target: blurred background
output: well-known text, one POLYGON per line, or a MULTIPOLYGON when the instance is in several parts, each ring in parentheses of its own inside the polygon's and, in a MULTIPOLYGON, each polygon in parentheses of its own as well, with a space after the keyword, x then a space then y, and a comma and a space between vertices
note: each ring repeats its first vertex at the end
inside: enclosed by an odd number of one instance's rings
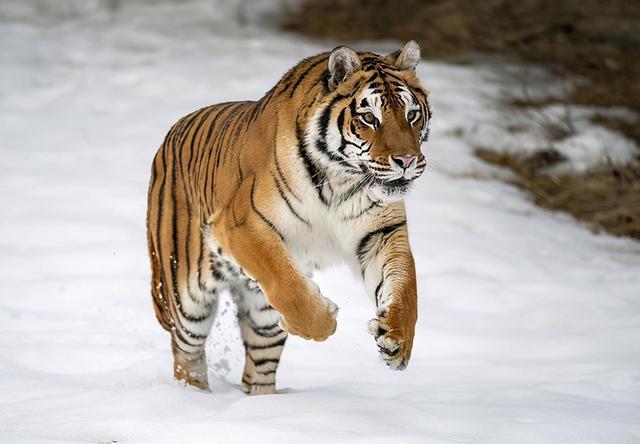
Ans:
POLYGON ((0 443, 86 442, 347 442, 592 443, 637 442, 640 435, 640 174, 638 118, 640 103, 640 2, 625 1, 320 0, 3 0, 0 4, 0 320, 0 443), (429 91, 434 114, 430 140, 422 146, 429 168, 407 198, 408 221, 419 284, 419 318, 411 363, 405 372, 390 372, 380 361, 365 325, 375 312, 360 283, 342 266, 315 275, 322 292, 340 306, 337 334, 320 344, 289 337, 278 372, 279 395, 249 398, 238 389, 244 357, 230 298, 225 294, 206 349, 213 394, 185 388, 172 380, 169 336, 156 322, 151 303, 145 229, 146 196, 151 160, 173 122, 196 109, 225 100, 257 100, 300 60, 342 44, 386 55, 410 39, 419 41, 424 56, 416 72, 429 91))

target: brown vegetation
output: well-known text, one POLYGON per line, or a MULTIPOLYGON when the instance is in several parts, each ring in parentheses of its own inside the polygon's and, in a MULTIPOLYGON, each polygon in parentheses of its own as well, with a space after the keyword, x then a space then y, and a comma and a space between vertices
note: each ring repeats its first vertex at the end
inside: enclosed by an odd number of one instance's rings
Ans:
POLYGON ((640 110, 640 35, 640 2, 625 0, 519 0, 402 0, 308 0, 298 9, 289 11, 282 20, 284 28, 316 37, 345 41, 385 39, 417 40, 428 57, 445 57, 472 51, 489 52, 520 57, 526 60, 544 63, 590 80, 575 91, 572 102, 604 106, 618 105, 640 110))
POLYGON ((640 240, 640 161, 637 160, 625 167, 618 167, 613 165, 605 166, 580 174, 557 173, 550 167, 562 161, 562 156, 556 151, 552 149, 541 151, 532 156, 527 156, 495 152, 487 149, 477 149, 476 154, 482 159, 492 164, 508 168, 516 174, 515 185, 532 192, 536 204, 549 209, 566 211, 575 217, 586 222, 595 229, 602 229, 617 235, 628 236, 640 240))

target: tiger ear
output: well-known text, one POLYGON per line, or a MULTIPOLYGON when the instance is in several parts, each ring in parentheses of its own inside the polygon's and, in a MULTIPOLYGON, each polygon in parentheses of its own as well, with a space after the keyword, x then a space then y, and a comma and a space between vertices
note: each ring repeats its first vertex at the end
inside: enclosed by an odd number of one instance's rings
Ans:
POLYGON ((393 53, 388 56, 395 67, 400 70, 405 71, 414 71, 420 60, 421 56, 419 46, 415 40, 411 40, 406 43, 403 46, 400 50, 393 53))
POLYGON ((360 66, 360 61, 358 55, 353 49, 343 46, 339 46, 332 51, 329 57, 328 66, 330 77, 328 82, 329 88, 332 92, 336 88, 338 84, 346 80, 348 76, 357 70, 360 66))

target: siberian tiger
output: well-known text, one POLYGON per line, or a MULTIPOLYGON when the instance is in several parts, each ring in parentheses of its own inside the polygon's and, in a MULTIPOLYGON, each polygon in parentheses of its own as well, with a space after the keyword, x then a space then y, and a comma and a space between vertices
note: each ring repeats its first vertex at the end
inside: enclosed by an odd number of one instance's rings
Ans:
POLYGON ((344 46, 299 62, 259 101, 229 102, 206 107, 182 118, 172 127, 154 158, 148 196, 147 230, 152 272, 152 293, 156 315, 162 326, 171 333, 175 378, 206 390, 208 385, 204 346, 217 311, 218 295, 228 289, 238 306, 238 321, 245 348, 246 360, 242 382, 244 390, 251 394, 275 393, 275 374, 288 333, 322 342, 335 331, 338 307, 309 279, 314 271, 340 261, 347 263, 362 280, 377 308, 376 317, 367 323, 382 358, 391 369, 404 370, 410 359, 417 313, 415 266, 409 244, 403 196, 426 166, 419 147, 428 136, 431 113, 425 90, 414 73, 420 58, 420 48, 411 40, 398 51, 386 56, 357 52, 344 46))

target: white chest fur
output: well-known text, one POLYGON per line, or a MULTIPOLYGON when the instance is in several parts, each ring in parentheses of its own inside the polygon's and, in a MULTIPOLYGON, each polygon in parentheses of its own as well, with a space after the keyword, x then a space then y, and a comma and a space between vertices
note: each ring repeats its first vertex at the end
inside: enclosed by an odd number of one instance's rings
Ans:
MULTIPOLYGON (((294 216, 283 204, 279 210, 278 225, 283 228, 282 232, 289 253, 301 271, 310 276, 313 272, 341 262, 346 262, 350 264, 355 260, 356 248, 359 241, 369 230, 377 213, 381 208, 377 203, 371 200, 368 192, 362 192, 359 196, 355 196, 343 203, 336 203, 336 201, 322 202, 316 194, 308 193, 303 200, 304 205, 299 205, 294 209, 299 217, 294 216)), ((334 188, 333 192, 334 196, 341 190, 334 188)))

